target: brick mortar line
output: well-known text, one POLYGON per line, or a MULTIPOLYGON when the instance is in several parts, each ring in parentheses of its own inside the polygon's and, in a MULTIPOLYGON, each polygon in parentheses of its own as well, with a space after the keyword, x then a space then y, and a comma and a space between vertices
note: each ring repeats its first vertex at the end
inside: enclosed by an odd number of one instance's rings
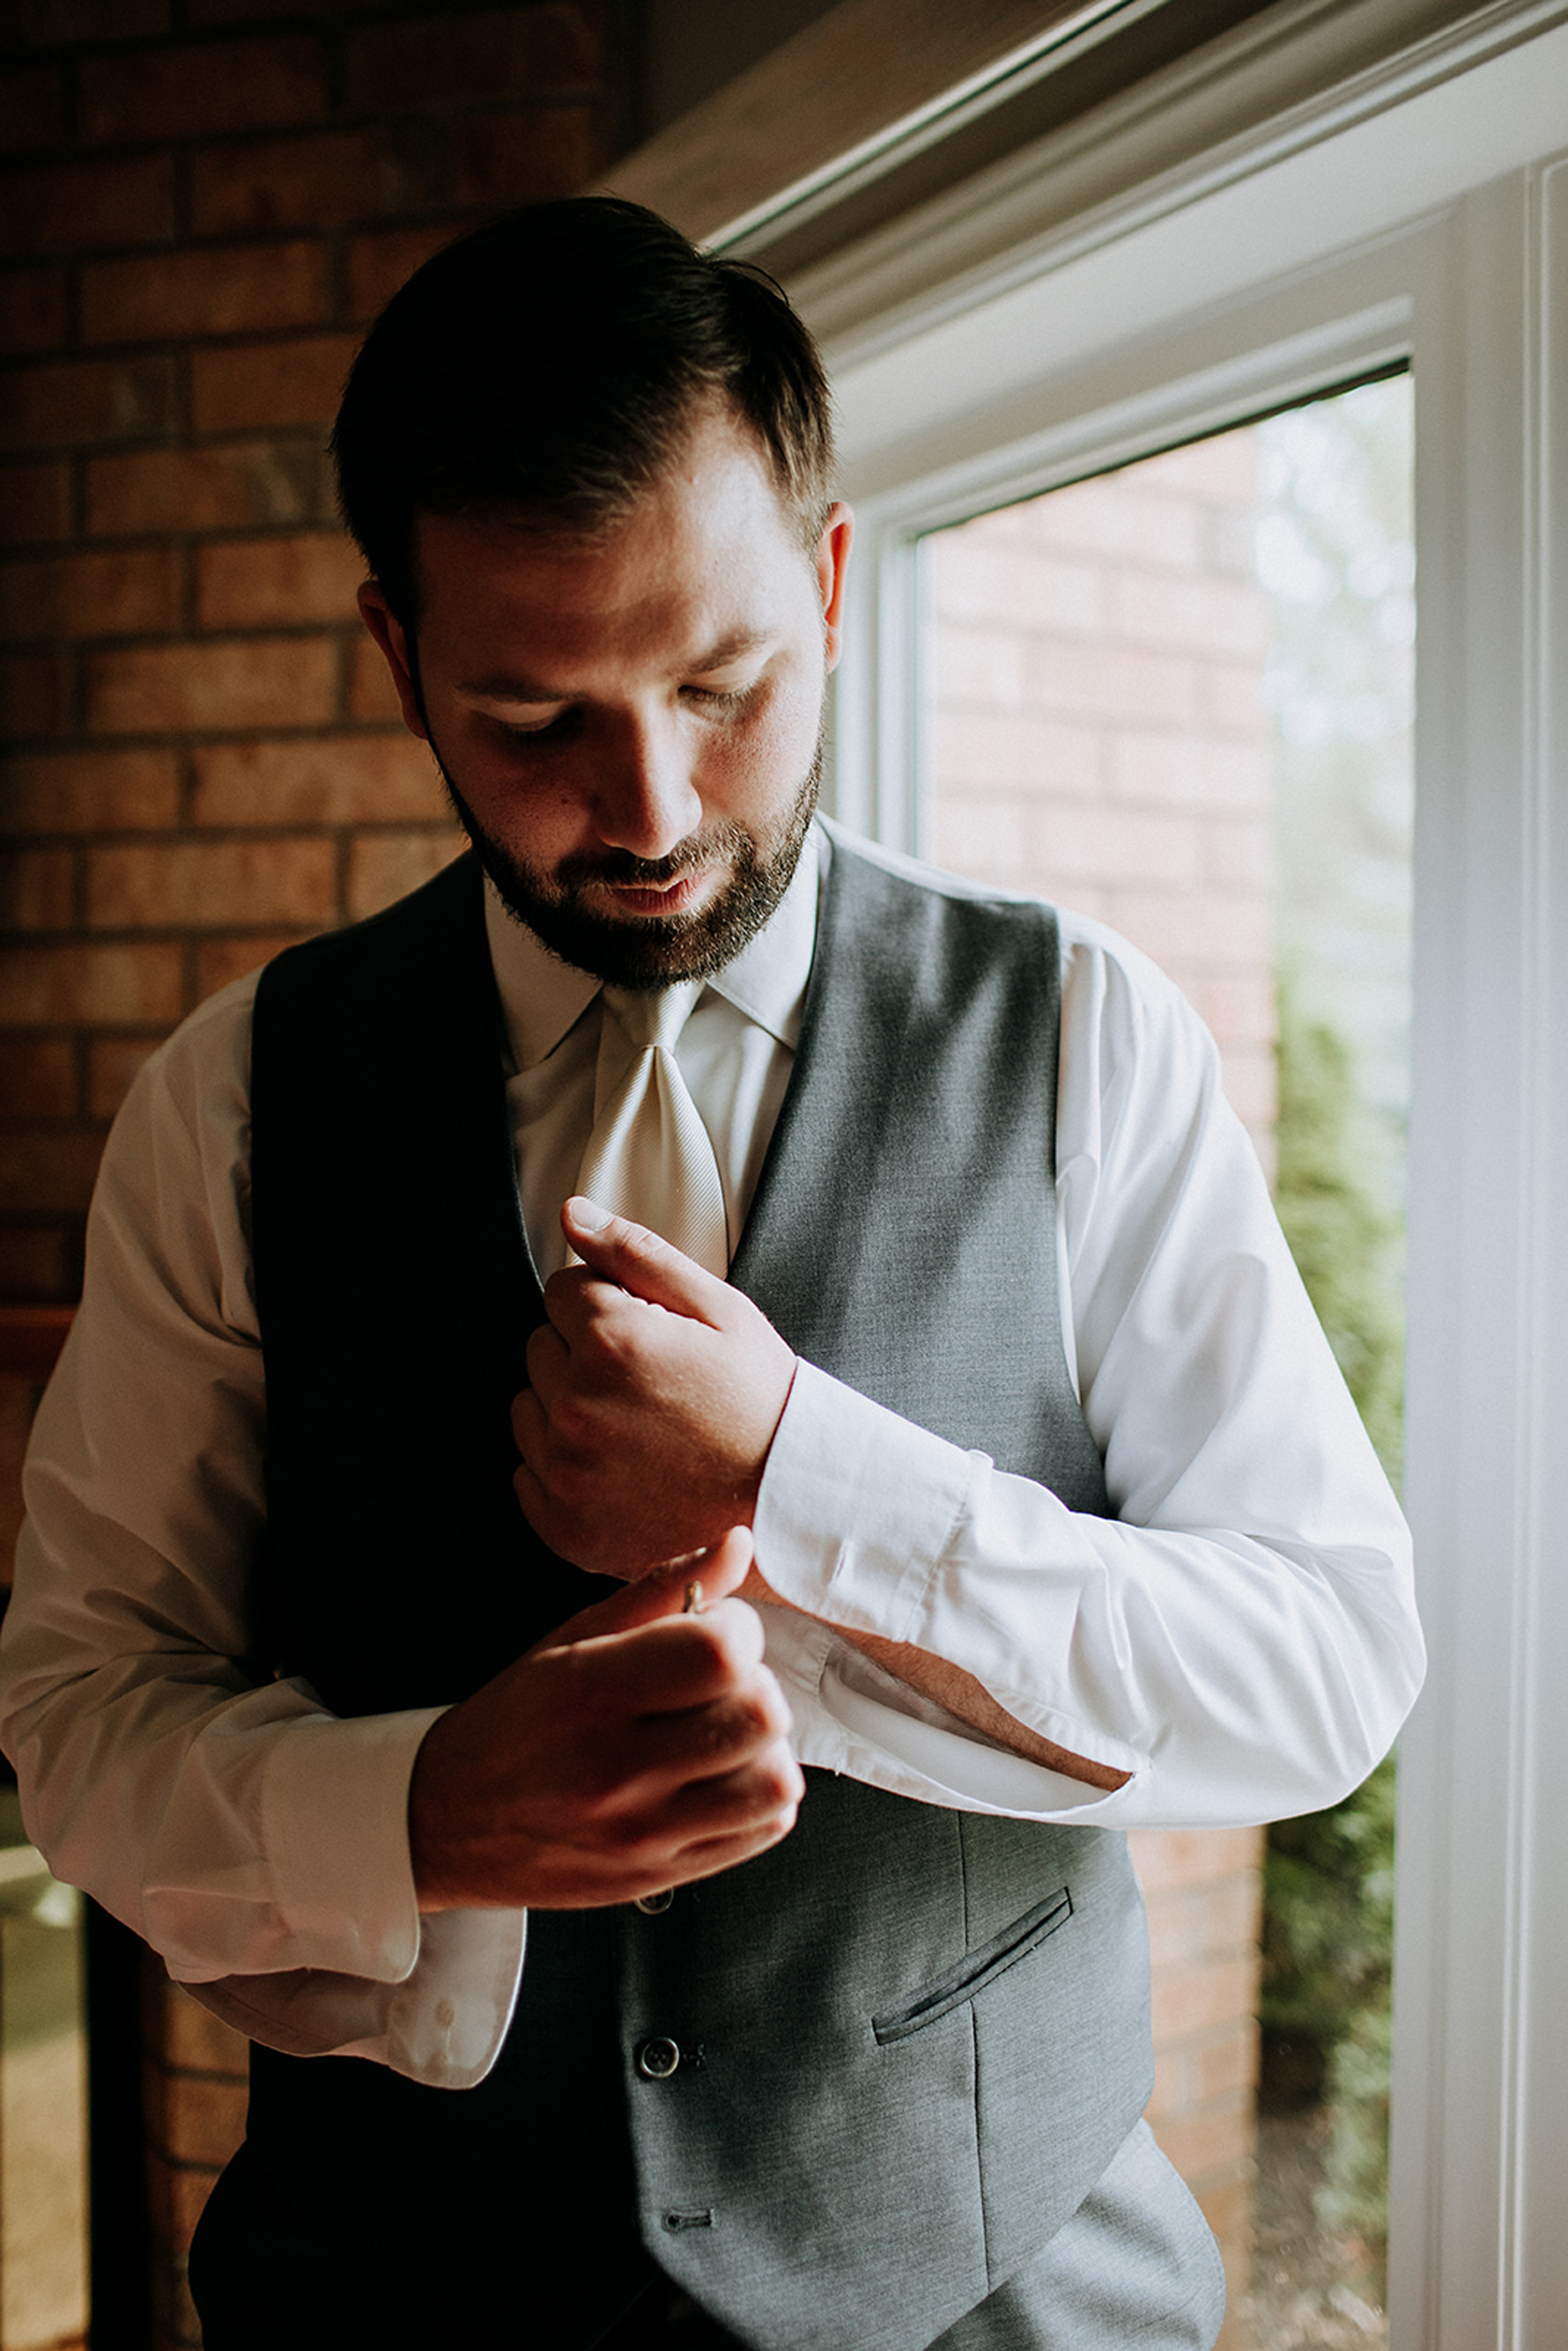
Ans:
MULTIPOLYGON (((17 150, 0 157, 0 188, 28 174, 140 162, 168 155, 178 169, 204 155, 221 155, 370 132, 399 133, 423 127, 496 119, 507 114, 599 109, 610 102, 605 87, 584 82, 538 93, 522 91, 451 100, 434 106, 329 113, 316 120, 285 117, 273 124, 147 139, 74 144, 68 138, 58 146, 28 153, 17 150)), ((173 231, 149 238, 127 251, 162 252, 184 245, 178 207, 173 231)), ((43 247, 46 257, 56 258, 67 247, 43 247)), ((71 249, 96 255, 101 249, 92 246, 71 249)))
MULTIPOLYGON (((213 748, 316 741, 328 742, 393 737, 390 722, 371 720, 330 720, 313 731, 291 721, 274 728, 263 725, 235 731, 199 730, 134 734, 72 734, 12 737, 0 747, 0 769, 8 758, 55 757, 62 758, 101 753, 213 748)), ((192 641, 180 639, 168 641, 183 646, 192 641)), ((31 840, 37 837, 24 834, 17 839, 31 840)), ((145 829, 162 832, 162 827, 145 829)))
MULTIPOLYGON (((340 320, 348 319, 351 307, 351 267, 350 239, 359 232, 352 222, 335 225, 328 235, 328 274, 335 317, 340 320)), ((346 329, 340 325, 334 331, 340 333, 346 329)))
POLYGON ((215 2069, 172 2061, 156 2041, 144 2038, 141 2048, 143 2066, 158 2074, 165 2084, 174 2084, 187 2080, 207 2083, 230 2083, 245 2086, 248 2081, 247 2073, 238 2069, 215 2069))
MULTIPOLYGON (((325 244, 337 235, 394 234, 440 224, 448 214, 489 213, 498 208, 479 199, 445 198, 427 204, 380 210, 319 225, 307 221, 292 225, 258 225, 242 229, 176 232, 172 237, 114 246, 31 248, 0 251, 0 267, 58 266, 68 261, 86 266, 116 266, 139 262, 160 263, 191 255, 220 254, 235 250, 279 247, 300 243, 325 244)), ((94 343, 84 348, 95 350, 110 347, 94 343)))
MULTIPOLYGON (((52 935, 47 939, 9 942, 0 946, 0 954, 13 956, 33 952, 54 954, 104 949, 172 948, 202 947, 230 942, 240 945, 271 938, 282 932, 311 935, 314 927, 308 919, 279 914, 266 921, 213 925, 150 925, 144 930, 116 928, 52 935)), ((123 1023, 89 1021, 71 1026, 113 1028, 118 1031, 152 1027, 144 1016, 123 1023)), ((21 1029, 9 1031, 0 1025, 0 1035, 24 1033, 21 1029)), ((25 1034, 37 1034, 29 1025, 25 1034)))
POLYGON ((208 825, 192 819, 176 827, 110 828, 45 833, 0 835, 0 854, 19 855, 35 851, 50 852, 145 848, 248 845, 327 840, 384 839, 406 834, 458 836, 456 820, 437 810, 424 815, 350 818, 338 820, 271 819, 252 824, 228 820, 208 825))
POLYGON ((323 23, 321 9, 301 6, 292 14, 230 24, 190 25, 175 0, 176 24, 154 31, 107 33, 75 41, 62 40, 19 45, 5 61, 6 69, 68 66, 131 54, 151 54, 173 48, 192 49, 317 36, 324 45, 398 26, 423 24, 443 30, 449 21, 487 16, 503 17, 514 11, 497 0, 457 0, 457 5, 386 5, 356 15, 350 26, 323 23))
POLYGON ((10 833, 0 836, 0 855, 19 856, 35 851, 49 852, 185 845, 215 845, 360 837, 384 838, 410 832, 423 834, 453 830, 455 838, 455 820, 436 815, 348 819, 336 822, 305 820, 294 824, 277 819, 252 826, 231 821, 207 826, 193 820, 176 827, 114 828, 42 833, 10 833))
MULTIPOLYGON (((347 620, 313 622, 193 625, 188 631, 176 626, 165 630, 128 632, 120 635, 6 640, 0 650, 8 654, 25 653, 89 654, 178 649, 209 650, 214 646, 316 643, 352 634, 359 622, 347 620)), ((90 552, 105 551, 96 547, 90 552)))
MULTIPOLYGON (((216 449, 283 444, 289 451, 307 449, 315 455, 324 452, 330 423, 324 421, 257 427, 190 428, 176 438, 172 430, 159 435, 139 434, 108 442, 92 435, 69 444, 16 444, 4 453, 4 462, 16 464, 84 459, 199 455, 216 449)), ((162 537, 200 537, 217 529, 231 531, 326 528, 325 522, 303 516, 295 524, 233 524, 222 526, 173 526, 162 537)), ((253 334, 228 341, 215 340, 203 350, 245 350, 265 355, 280 338, 253 334)), ((321 330, 336 339, 349 332, 341 328, 321 330)), ((147 532, 125 533, 127 538, 148 536, 147 532)), ((313 339, 318 330, 308 329, 300 340, 313 339)), ((119 534, 88 533, 103 539, 119 534)))
MULTIPOLYGON (((400 131, 422 126, 493 120, 518 112, 608 109, 612 97, 603 86, 584 83, 538 93, 520 91, 449 100, 428 106, 408 105, 384 111, 328 112, 318 118, 282 117, 271 124, 142 139, 91 141, 68 134, 58 146, 27 154, 17 151, 0 159, 0 175, 98 163, 122 163, 166 154, 178 159, 230 152, 273 143, 295 143, 368 131, 400 131)), ((141 249, 166 250, 171 241, 161 236, 141 249)))

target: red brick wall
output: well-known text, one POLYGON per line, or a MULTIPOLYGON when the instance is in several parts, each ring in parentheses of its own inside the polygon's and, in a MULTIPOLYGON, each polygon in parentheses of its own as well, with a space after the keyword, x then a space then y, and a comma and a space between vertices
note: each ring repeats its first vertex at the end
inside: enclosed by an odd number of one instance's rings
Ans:
POLYGON ((193 2232, 214 2183, 244 2137, 248 2087, 248 2043, 168 1980, 161 1965, 148 1954, 143 1970, 143 2107, 146 2119, 149 2219, 152 2243, 152 2351, 198 2351, 202 2332, 186 2282, 186 2261, 193 2232))
MULTIPOLYGON (((610 160, 627 114, 628 50, 614 0, 543 0, 504 7, 260 0, 28 0, 4 12, 8 47, 0 73, 0 683, 6 747, 0 777, 0 1306, 76 1296, 83 1217, 107 1124, 145 1053, 199 998, 297 936, 375 909, 423 878, 458 845, 425 754, 402 731, 353 609, 361 566, 335 521, 323 438, 362 324, 434 246, 502 203, 571 190, 610 160)), ((158 2343, 197 2341, 183 2274, 191 2226, 243 2122, 244 2044, 160 1979, 148 1994, 145 2075, 158 2343)), ((0 1531, 9 1560, 17 1460, 36 1386, 0 1364, 0 1531)))
POLYGON ((1262 1831, 1249 1828, 1226 1831, 1143 1831, 1129 1839, 1145 1896, 1150 1931, 1155 2082, 1146 2116, 1164 2152, 1191 2188, 1220 2244, 1230 2301, 1218 2351, 1270 2351, 1252 2342, 1243 2305, 1251 2276, 1259 2036, 1256 2016, 1259 1993, 1262 1831))
POLYGON ((1274 1114, 1274 790, 1269 720, 1261 692, 1270 615, 1252 562, 1257 451, 1244 429, 987 516, 928 545, 925 770, 934 860, 1007 887, 1034 889, 1110 924, 1160 963, 1194 1001, 1219 1043, 1228 1093, 1267 1158, 1274 1114))
POLYGON ((361 325, 415 263, 457 228, 511 200, 570 191, 610 159, 626 111, 625 47, 611 0, 541 0, 503 7, 378 5, 371 0, 31 0, 5 13, 11 49, 1 76, 0 327, 8 355, 0 377, 0 687, 8 744, 0 815, 0 1301, 70 1299, 78 1284, 80 1227, 106 1126, 145 1052, 202 997, 293 937, 373 909, 425 876, 455 845, 424 753, 402 735, 352 609, 360 566, 335 522, 323 436, 361 325))

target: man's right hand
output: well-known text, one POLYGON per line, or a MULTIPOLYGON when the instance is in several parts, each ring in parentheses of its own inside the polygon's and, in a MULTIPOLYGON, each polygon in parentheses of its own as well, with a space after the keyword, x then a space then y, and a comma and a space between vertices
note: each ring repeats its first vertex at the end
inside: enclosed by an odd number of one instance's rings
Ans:
POLYGON ((736 1528, 697 1564, 660 1569, 577 1615, 431 1726, 417 1756, 410 1792, 410 1843, 421 1910, 457 1907, 589 1907, 617 1904, 720 1872, 778 1842, 792 1826, 804 1782, 788 1744, 790 1714, 763 1656, 761 1622, 736 1594, 751 1567, 750 1535, 736 1528), (692 1575, 699 1575, 705 1604, 700 1613, 682 1613, 692 1575))

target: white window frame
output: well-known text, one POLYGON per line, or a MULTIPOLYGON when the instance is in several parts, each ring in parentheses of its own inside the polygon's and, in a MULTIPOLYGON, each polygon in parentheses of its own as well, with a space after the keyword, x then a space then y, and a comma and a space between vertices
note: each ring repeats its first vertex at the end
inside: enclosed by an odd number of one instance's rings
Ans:
MULTIPOLYGON (((1320 99, 1027 245, 1012 261, 927 285, 853 330, 856 256, 793 288, 809 315, 819 301, 840 402, 844 486, 861 521, 850 622, 836 700, 835 804, 846 821, 903 848, 919 841, 913 718, 915 543, 921 532, 1407 360, 1415 372, 1418 581, 1415 985, 1406 1476, 1432 1672, 1401 1748, 1390 2301, 1393 2351, 1559 2351, 1568 2312, 1568 2008, 1561 1986, 1568 1934, 1568 8, 1506 5, 1479 12, 1435 67, 1320 99)), ((888 277, 885 246, 864 259, 868 311, 888 277)), ((952 210, 929 226, 936 253, 952 210)))

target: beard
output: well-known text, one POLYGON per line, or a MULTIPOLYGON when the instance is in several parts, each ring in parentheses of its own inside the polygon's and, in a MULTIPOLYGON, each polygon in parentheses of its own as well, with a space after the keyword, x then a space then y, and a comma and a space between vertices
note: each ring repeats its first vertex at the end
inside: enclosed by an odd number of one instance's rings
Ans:
POLYGON ((795 872, 817 804, 823 757, 820 741, 810 767, 786 816, 761 836, 733 820, 695 831, 662 860, 647 861, 618 850, 570 857, 548 874, 482 831, 431 742, 451 801, 489 879, 508 912, 561 961, 622 988, 651 992, 686 980, 712 978, 762 931, 783 899, 795 872), (666 885, 683 875, 728 867, 727 878, 706 904, 691 914, 613 916, 595 911, 585 896, 594 883, 641 886, 666 885))

